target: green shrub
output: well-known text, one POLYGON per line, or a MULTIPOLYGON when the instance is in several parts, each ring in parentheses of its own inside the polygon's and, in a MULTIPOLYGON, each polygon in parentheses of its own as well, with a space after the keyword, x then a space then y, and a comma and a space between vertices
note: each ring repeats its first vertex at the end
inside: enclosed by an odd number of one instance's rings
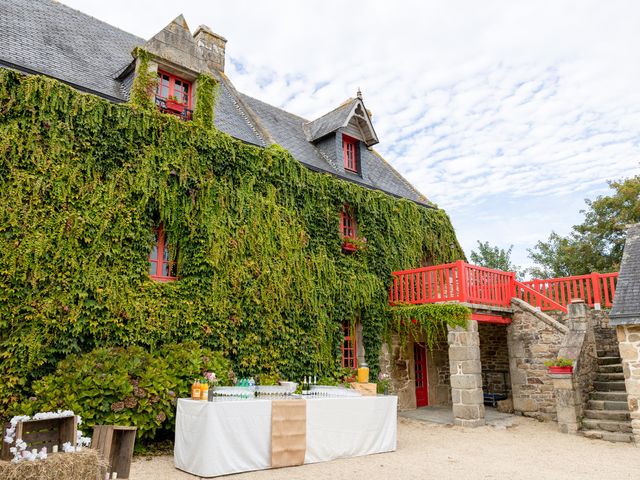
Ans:
POLYGON ((228 383, 230 362, 217 353, 201 348, 195 341, 178 344, 169 344, 151 354, 140 347, 118 348, 99 348, 83 355, 72 355, 58 364, 55 372, 35 382, 33 386, 35 397, 21 405, 20 413, 33 414, 39 411, 53 411, 59 409, 70 409, 82 417, 87 434, 95 424, 133 425, 137 427, 139 440, 152 440, 168 436, 174 429, 174 421, 177 398, 190 396, 190 385, 195 378, 202 378, 204 371, 214 371, 222 384, 228 383))

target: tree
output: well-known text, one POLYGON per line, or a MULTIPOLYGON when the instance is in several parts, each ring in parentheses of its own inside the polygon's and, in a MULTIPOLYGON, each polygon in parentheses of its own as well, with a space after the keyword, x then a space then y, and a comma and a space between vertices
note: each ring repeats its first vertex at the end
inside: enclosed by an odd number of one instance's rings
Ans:
POLYGON ((528 270, 532 275, 539 278, 561 277, 587 274, 593 272, 604 273, 618 271, 624 246, 626 226, 630 224, 640 222, 640 175, 621 181, 608 182, 614 193, 608 196, 600 196, 594 201, 586 199, 587 209, 580 212, 586 214, 583 223, 573 226, 572 232, 564 238, 553 231, 547 241, 539 241, 534 248, 528 250, 529 256, 538 266, 528 270))
POLYGON ((489 268, 505 271, 517 271, 519 267, 512 264, 510 258, 513 247, 512 244, 507 250, 497 247, 499 246, 491 246, 488 242, 484 242, 477 241, 478 247, 478 251, 472 250, 470 256, 471 261, 473 264, 489 268))

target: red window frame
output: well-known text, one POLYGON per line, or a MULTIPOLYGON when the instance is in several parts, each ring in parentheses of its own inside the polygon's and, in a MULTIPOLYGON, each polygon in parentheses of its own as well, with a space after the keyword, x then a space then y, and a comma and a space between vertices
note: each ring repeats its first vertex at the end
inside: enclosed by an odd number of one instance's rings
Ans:
POLYGON ((182 78, 162 70, 158 70, 158 83, 156 91, 157 97, 167 100, 171 96, 175 96, 181 104, 185 105, 187 109, 191 109, 192 101, 192 83, 182 78), (185 100, 185 88, 186 86, 186 103, 185 100))
POLYGON ((345 170, 353 172, 358 174, 358 145, 359 141, 357 139, 350 137, 346 135, 343 135, 342 140, 343 148, 343 152, 344 166, 345 170))
POLYGON ((341 211, 340 228, 341 237, 344 239, 357 239, 357 223, 355 217, 348 206, 349 205, 345 205, 341 211))
POLYGON ((177 280, 176 271, 176 261, 171 261, 170 248, 167 237, 162 223, 158 227, 154 228, 154 244, 149 255, 149 277, 155 280, 165 282, 177 280))
POLYGON ((341 345, 342 363, 342 368, 350 368, 357 369, 357 354, 356 343, 355 328, 352 328, 352 323, 349 321, 342 321, 343 340, 341 345))

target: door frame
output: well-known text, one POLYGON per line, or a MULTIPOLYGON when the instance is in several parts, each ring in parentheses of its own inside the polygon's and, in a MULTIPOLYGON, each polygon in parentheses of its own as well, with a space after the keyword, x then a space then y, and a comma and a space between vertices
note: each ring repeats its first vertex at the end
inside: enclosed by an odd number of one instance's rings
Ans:
POLYGON ((428 370, 427 361, 427 350, 425 344, 420 342, 415 342, 414 345, 413 359, 414 367, 414 385, 416 401, 416 408, 427 406, 429 406, 428 370), (422 387, 418 388, 418 376, 419 370, 422 370, 422 387), (422 391, 424 399, 419 401, 418 393, 420 389, 422 391), (420 352, 420 369, 418 369, 417 353, 420 352))

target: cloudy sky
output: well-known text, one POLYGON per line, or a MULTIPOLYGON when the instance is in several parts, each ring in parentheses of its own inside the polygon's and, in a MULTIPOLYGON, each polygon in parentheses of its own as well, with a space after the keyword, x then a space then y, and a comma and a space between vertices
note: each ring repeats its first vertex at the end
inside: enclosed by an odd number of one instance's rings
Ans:
POLYGON ((553 230, 566 235, 573 224, 580 223, 584 199, 608 193, 606 180, 619 179, 640 173, 640 1, 494 1, 284 0, 134 1, 62 0, 66 4, 147 39, 182 12, 192 30, 203 23, 227 38, 227 73, 239 90, 310 119, 325 114, 361 88, 381 142, 376 148, 425 195, 449 213, 467 255, 479 239, 507 248, 514 244, 513 259, 519 265, 528 265, 527 250, 553 230))

